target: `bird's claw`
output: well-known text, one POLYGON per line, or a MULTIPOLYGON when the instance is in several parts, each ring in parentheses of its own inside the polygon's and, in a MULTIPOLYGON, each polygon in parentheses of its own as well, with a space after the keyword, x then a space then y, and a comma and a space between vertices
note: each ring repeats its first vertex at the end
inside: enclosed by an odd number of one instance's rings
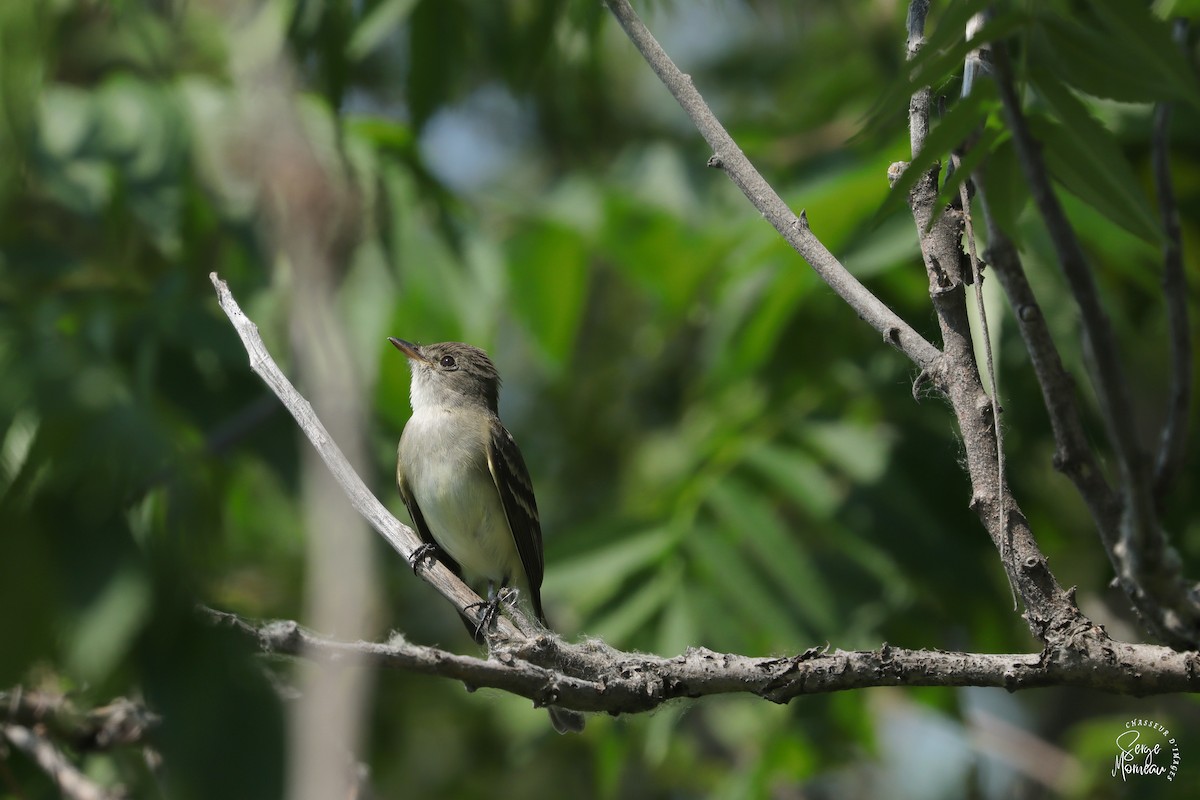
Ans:
POLYGON ((415 573, 419 573, 423 564, 428 561, 436 561, 437 546, 430 543, 423 543, 412 552, 408 559, 409 565, 415 573))
POLYGON ((491 630, 499 616, 500 595, 496 595, 487 600, 483 600, 466 605, 463 610, 468 611, 478 608, 482 608, 475 630, 475 638, 482 643, 486 631, 491 630))

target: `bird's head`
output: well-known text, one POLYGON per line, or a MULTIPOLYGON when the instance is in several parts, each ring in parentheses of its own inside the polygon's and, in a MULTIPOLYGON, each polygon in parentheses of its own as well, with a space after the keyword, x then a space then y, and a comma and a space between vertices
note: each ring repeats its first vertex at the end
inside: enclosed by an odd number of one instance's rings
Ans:
POLYGON ((500 377, 496 367, 484 351, 471 345, 458 342, 446 342, 421 345, 389 336, 389 341, 407 357, 412 375, 410 398, 414 410, 427 407, 440 407, 451 408, 464 405, 483 404, 493 412, 497 412, 500 377))

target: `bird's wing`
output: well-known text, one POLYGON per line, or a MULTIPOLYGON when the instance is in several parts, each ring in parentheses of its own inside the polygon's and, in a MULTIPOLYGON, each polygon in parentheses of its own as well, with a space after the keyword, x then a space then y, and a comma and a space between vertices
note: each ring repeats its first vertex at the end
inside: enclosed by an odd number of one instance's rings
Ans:
POLYGON ((487 455, 488 466, 501 499, 504 511, 520 558, 525 571, 535 611, 544 620, 541 610, 540 591, 544 570, 542 534, 532 483, 525 462, 513 437, 498 420, 492 420, 487 455))
POLYGON ((438 559, 457 575, 462 576, 460 565, 446 553, 444 549, 440 547, 434 538, 413 493, 404 473, 402 464, 398 459, 397 470, 397 483, 401 497, 407 509, 419 536, 423 542, 436 548, 438 559))

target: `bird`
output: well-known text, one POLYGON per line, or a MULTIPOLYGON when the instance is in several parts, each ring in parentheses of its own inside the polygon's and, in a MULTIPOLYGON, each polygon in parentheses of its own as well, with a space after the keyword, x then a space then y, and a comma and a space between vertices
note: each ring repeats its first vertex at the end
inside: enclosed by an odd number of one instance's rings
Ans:
MULTIPOLYGON (((473 637, 480 644, 504 594, 515 589, 520 597, 527 598, 537 620, 549 630, 540 595, 544 571, 542 532, 531 478, 517 443, 498 417, 498 402, 501 379, 496 366, 482 349, 458 341, 422 345, 389 336, 388 341, 406 356, 411 371, 410 398, 413 413, 404 428, 398 447, 397 488, 423 544, 412 557, 414 567, 431 554, 475 589, 486 584, 488 600, 481 624, 462 616, 473 637)), ((552 722, 558 733, 582 731, 584 720, 579 712, 548 706, 552 722)))

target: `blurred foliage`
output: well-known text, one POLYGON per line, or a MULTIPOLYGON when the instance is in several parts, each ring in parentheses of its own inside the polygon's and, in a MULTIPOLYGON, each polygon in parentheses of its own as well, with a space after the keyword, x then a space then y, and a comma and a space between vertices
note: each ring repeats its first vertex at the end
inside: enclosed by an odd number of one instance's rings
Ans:
MULTIPOLYGON (((546 603, 561 630, 670 656, 692 644, 749 654, 794 653, 816 644, 1022 651, 1036 646, 1011 604, 997 556, 971 513, 953 420, 944 404, 909 396, 914 372, 823 285, 707 161, 704 144, 598 3, 579 0, 267 0, 257 2, 55 0, 0 3, 0 683, 45 686, 95 699, 137 692, 168 720, 159 739, 167 797, 279 797, 285 710, 247 645, 201 623, 191 610, 197 600, 255 616, 298 617, 304 577, 297 473, 298 433, 260 383, 214 299, 208 272, 226 277, 287 370, 288 274, 261 231, 259 206, 236 161, 237 70, 282 51, 294 62, 308 136, 349 168, 361 203, 360 234, 331 302, 341 310, 377 415, 370 421, 371 485, 402 516, 392 484, 394 446, 408 414, 406 368, 383 337, 470 341, 491 351, 507 380, 501 411, 532 465, 546 532, 546 603)), ((884 785, 896 797, 1009 796, 1033 767, 968 746, 982 705, 1076 767, 1055 790, 1071 796, 1149 796, 1173 786, 1110 780, 1111 741, 1126 717, 1150 717, 1179 729, 1186 766, 1200 753, 1200 714, 1194 703, 1065 692, 883 691, 806 698, 782 709, 748 698, 714 698, 632 719, 593 718, 584 736, 556 738, 526 701, 414 675, 380 675, 365 759, 380 796, 869 796, 884 785)), ((965 15, 982 3, 935 4, 927 50, 906 78, 902 3, 705 2, 639 4, 650 25, 766 176, 867 286, 932 339, 936 334, 911 222, 886 186, 887 164, 908 157, 904 114, 913 82, 930 83, 950 107, 918 161, 928 165, 981 123, 998 213, 1022 245, 1034 285, 1073 373, 1087 374, 1072 303, 1057 275, 1044 229, 1032 214, 991 92, 956 106, 965 15)), ((1157 441, 1168 377, 1149 157, 1151 102, 1174 101, 1173 155, 1195 319, 1200 208, 1200 119, 1194 45, 1180 53, 1142 3, 1062 1, 1009 6, 988 29, 1013 39, 1033 124, 1089 251, 1120 337, 1147 442, 1157 441)), ((1050 466, 1053 444, 1020 340, 1005 323, 996 331, 1012 485, 1059 577, 1115 635, 1138 638, 1082 504, 1050 466)), ((375 545, 388 574, 385 623, 414 639, 470 650, 454 615, 382 542, 375 545)), ((154 797, 153 780, 136 752, 87 756, 88 773, 154 797)), ((1187 490, 1168 503, 1166 521, 1193 575, 1200 571, 1200 528, 1187 490)), ((56 797, 32 765, 12 757, 0 797, 56 797)), ((1096 442, 1104 440, 1085 381, 1080 382, 1096 442)), ((1194 458, 1180 487, 1200 480, 1194 458)))

